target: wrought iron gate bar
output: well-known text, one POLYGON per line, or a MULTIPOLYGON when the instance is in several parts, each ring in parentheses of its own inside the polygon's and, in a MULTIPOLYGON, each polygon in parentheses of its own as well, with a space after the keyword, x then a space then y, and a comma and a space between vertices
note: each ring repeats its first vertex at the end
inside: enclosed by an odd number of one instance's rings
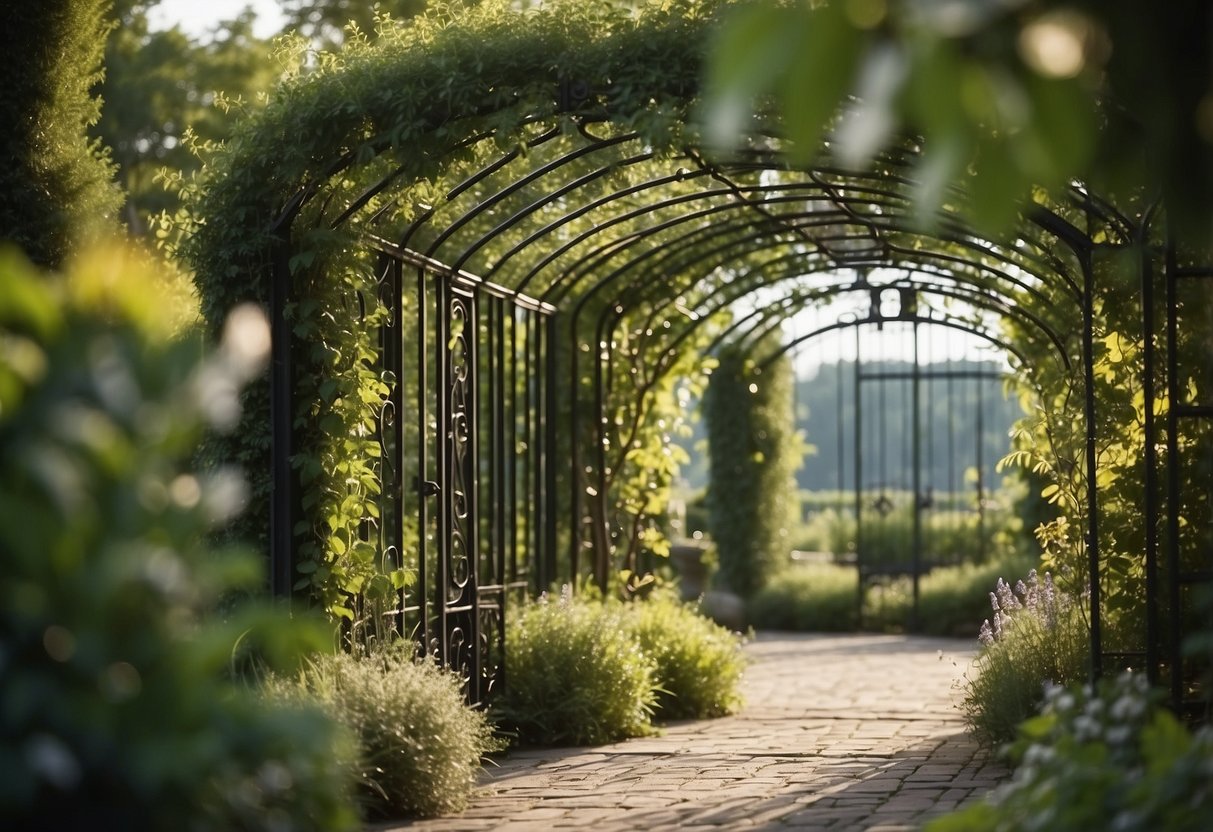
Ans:
POLYGON ((1159 508, 1157 415, 1155 409, 1156 371, 1156 343, 1153 254, 1150 249, 1150 236, 1158 204, 1154 202, 1145 214, 1132 242, 1137 247, 1140 282, 1143 353, 1142 367, 1144 452, 1143 457, 1143 506, 1145 517, 1144 555, 1145 561, 1146 647, 1144 653, 1147 677, 1152 687, 1159 684, 1162 645, 1159 607, 1158 540, 1159 508))
POLYGON ((369 243, 379 250, 398 258, 404 263, 429 273, 456 281, 467 289, 475 289, 486 292, 494 296, 511 300, 515 305, 549 314, 555 314, 559 309, 551 304, 528 296, 517 291, 488 281, 467 271, 453 269, 441 261, 373 235, 367 235, 369 243))
POLYGON ((1166 570, 1169 577, 1168 597, 1172 620, 1168 631, 1169 685, 1171 702, 1174 707, 1181 707, 1184 699, 1181 653, 1182 648, 1180 627, 1176 626, 1181 605, 1181 584, 1176 578, 1180 571, 1180 515, 1176 501, 1179 492, 1179 404, 1181 400, 1178 378, 1178 332, 1176 311, 1178 302, 1176 253, 1173 241, 1168 240, 1164 257, 1164 269, 1166 316, 1165 322, 1167 410, 1166 428, 1167 466, 1167 497, 1168 501, 1167 524, 1166 570))
POLYGON ((1094 344, 1093 271, 1089 249, 1084 248, 1074 251, 1080 256, 1084 289, 1081 304, 1083 325, 1082 348, 1084 391, 1085 443, 1085 473, 1088 484, 1086 506, 1088 527, 1086 531, 1086 540, 1089 576, 1091 649, 1091 675, 1096 679, 1102 676, 1103 662, 1102 629, 1102 595, 1099 533, 1098 498, 1096 486, 1098 469, 1096 424, 1096 408, 1094 388, 1094 344))
POLYGON ((429 467, 429 402, 430 379, 428 355, 429 311, 426 270, 419 267, 416 272, 417 328, 415 339, 417 350, 417 467, 414 485, 417 498, 418 526, 417 556, 419 620, 415 629, 411 631, 406 630, 404 635, 413 637, 418 644, 419 653, 432 655, 434 637, 431 624, 429 587, 431 579, 429 550, 430 514, 427 498, 433 495, 426 486, 429 467))

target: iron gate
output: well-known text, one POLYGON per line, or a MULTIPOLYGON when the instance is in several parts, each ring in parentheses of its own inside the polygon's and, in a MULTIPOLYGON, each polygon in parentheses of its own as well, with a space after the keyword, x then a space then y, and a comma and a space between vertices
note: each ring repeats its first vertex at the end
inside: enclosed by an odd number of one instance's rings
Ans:
MULTIPOLYGON (((365 519, 362 534, 377 549, 384 573, 403 567, 409 579, 384 617, 394 632, 412 639, 418 652, 463 676, 469 701, 482 702, 502 683, 506 612, 510 606, 553 580, 555 498, 551 472, 555 439, 549 372, 535 372, 549 361, 554 307, 459 272, 381 239, 372 241, 377 258, 374 297, 360 296, 350 306, 363 321, 371 308, 379 310, 377 355, 362 361, 385 381, 388 393, 381 403, 377 428, 380 447, 378 516, 365 519)), ((273 300, 274 352, 271 379, 274 488, 271 511, 271 573, 274 592, 287 596, 293 585, 299 529, 298 481, 290 465, 297 442, 291 424, 294 411, 291 350, 301 348, 288 328, 289 271, 275 270, 276 296, 273 300)))

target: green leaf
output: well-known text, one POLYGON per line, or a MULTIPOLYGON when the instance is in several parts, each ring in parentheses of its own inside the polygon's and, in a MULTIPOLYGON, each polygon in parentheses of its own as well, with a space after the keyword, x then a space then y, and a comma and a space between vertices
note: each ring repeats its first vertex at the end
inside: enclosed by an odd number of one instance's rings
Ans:
POLYGON ((861 33, 844 17, 842 3, 834 3, 811 11, 802 10, 787 22, 787 33, 780 34, 780 38, 795 37, 796 45, 791 48, 780 90, 781 111, 785 130, 792 142, 790 154, 794 162, 807 163, 819 153, 822 137, 848 91, 852 89, 862 53, 863 39, 861 33))
POLYGON ((972 174, 967 181, 970 199, 969 216, 977 230, 996 240, 1006 235, 1019 215, 1030 184, 1018 168, 1005 137, 986 134, 979 139, 977 155, 972 165, 972 174))

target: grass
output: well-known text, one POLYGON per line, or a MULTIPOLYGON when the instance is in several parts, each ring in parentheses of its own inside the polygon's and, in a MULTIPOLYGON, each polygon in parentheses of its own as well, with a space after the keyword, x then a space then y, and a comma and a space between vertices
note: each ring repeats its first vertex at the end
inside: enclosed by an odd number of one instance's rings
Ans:
POLYGON ((845 632, 854 631, 858 626, 857 572, 853 566, 823 563, 799 565, 786 568, 774 577, 751 598, 747 608, 750 622, 757 629, 794 631, 845 632))

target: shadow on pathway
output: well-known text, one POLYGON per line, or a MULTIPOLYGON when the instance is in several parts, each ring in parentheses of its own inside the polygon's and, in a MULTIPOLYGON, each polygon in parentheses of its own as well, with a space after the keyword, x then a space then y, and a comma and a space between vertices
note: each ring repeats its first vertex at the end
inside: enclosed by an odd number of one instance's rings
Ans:
POLYGON ((814 829, 901 830, 918 828, 925 819, 986 793, 1008 775, 967 737, 957 705, 960 682, 973 657, 972 642, 900 636, 824 636, 793 634, 763 634, 745 649, 752 660, 745 683, 746 705, 740 714, 725 719, 670 723, 659 736, 588 749, 531 749, 516 752, 485 771, 481 793, 466 812, 442 819, 378 825, 375 830, 524 830, 592 828, 596 831, 643 829, 814 829))

